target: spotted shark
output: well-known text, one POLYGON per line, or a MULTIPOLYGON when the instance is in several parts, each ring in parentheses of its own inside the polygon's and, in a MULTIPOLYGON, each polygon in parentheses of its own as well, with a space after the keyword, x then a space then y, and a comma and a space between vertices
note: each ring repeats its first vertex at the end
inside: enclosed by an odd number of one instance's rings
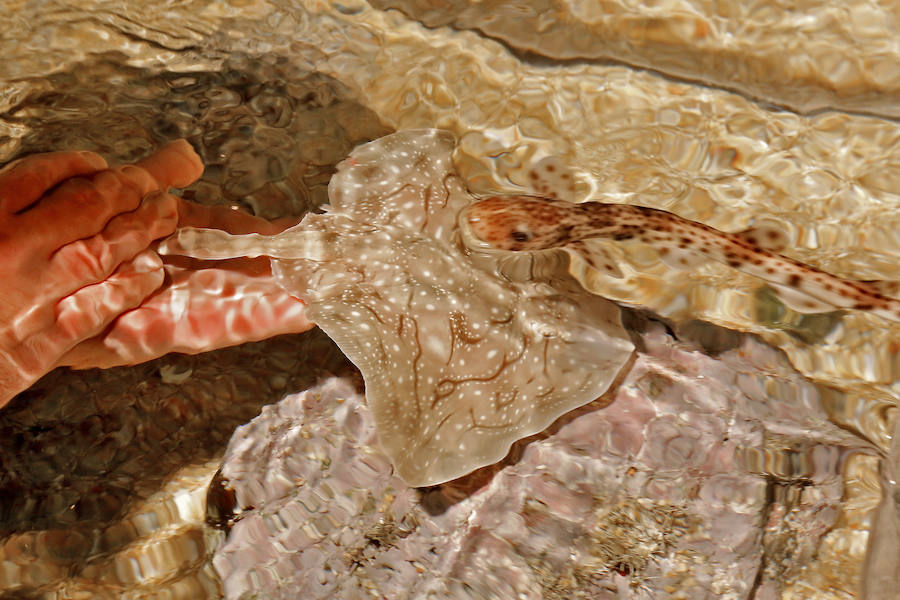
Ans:
POLYGON ((615 277, 622 276, 613 258, 600 248, 587 246, 586 241, 599 240, 619 242, 638 241, 654 247, 663 261, 676 268, 691 268, 706 260, 717 261, 766 281, 785 305, 799 312, 814 313, 842 309, 867 311, 900 322, 900 300, 894 297, 898 290, 898 282, 849 280, 836 276, 778 253, 788 242, 783 230, 774 225, 764 225, 736 233, 728 233, 663 210, 640 206, 591 201, 578 203, 561 200, 556 192, 566 185, 571 192, 571 177, 557 164, 543 160, 530 174, 538 196, 520 195, 494 196, 479 200, 461 211, 460 224, 464 240, 475 249, 523 252, 562 248, 580 255, 593 267, 615 277))

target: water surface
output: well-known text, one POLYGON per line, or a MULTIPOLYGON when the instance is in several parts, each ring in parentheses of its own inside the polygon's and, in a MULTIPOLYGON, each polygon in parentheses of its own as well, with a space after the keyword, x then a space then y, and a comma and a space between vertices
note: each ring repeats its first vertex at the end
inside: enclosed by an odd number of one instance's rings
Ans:
MULTIPOLYGON (((399 2, 109 2, 6 3, 1 19, 0 163, 28 152, 73 148, 97 150, 112 160, 128 161, 175 137, 188 137, 208 165, 203 180, 186 193, 199 202, 234 203, 265 217, 302 214, 323 204, 334 167, 355 145, 400 129, 441 126, 459 137, 456 166, 472 192, 523 191, 528 167, 545 156, 557 155, 581 175, 580 194, 660 208, 733 232, 764 218, 781 222, 793 241, 786 254, 837 274, 863 279, 900 279, 900 128, 895 121, 898 89, 897 8, 887 3, 801 3, 788 10, 770 0, 728 6, 702 1, 641 5, 629 2, 445 3, 399 2)), ((207 557, 222 535, 203 523, 203 497, 233 428, 255 416, 260 406, 310 386, 319 375, 349 369, 329 340, 315 333, 190 358, 169 356, 140 367, 87 373, 54 372, 0 414, 2 526, 0 588, 26 596, 136 597, 151 591, 176 597, 216 597, 223 588, 207 557)), ((823 391, 822 408, 832 422, 874 450, 850 454, 832 470, 844 493, 840 514, 813 550, 792 553, 789 539, 784 545, 781 597, 843 598, 896 573, 897 535, 872 538, 870 531, 891 532, 892 503, 876 512, 898 458, 883 460, 876 452, 889 452, 897 411, 900 328, 864 314, 797 315, 779 304, 757 281, 714 266, 685 274, 667 269, 650 256, 621 254, 629 278, 611 283, 575 265, 572 273, 601 296, 642 307, 685 328, 699 320, 752 334, 784 352, 792 367, 823 391)), ((802 480, 786 478, 784 524, 804 505, 802 480)), ((759 469, 777 479, 790 452, 760 452, 759 469)), ((793 391, 773 387, 771 399, 793 391)))

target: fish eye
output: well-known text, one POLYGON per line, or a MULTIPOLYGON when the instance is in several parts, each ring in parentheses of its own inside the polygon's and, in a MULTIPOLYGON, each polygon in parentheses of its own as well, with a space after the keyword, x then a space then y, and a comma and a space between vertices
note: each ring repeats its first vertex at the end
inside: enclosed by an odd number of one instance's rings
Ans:
POLYGON ((517 242, 526 242, 532 239, 532 234, 528 232, 522 231, 513 231, 511 234, 512 239, 517 242))

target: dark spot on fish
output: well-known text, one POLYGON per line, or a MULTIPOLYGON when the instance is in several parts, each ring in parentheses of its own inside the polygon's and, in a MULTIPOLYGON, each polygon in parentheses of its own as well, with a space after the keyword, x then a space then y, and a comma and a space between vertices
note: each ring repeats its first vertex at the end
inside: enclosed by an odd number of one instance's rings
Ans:
POLYGON ((546 170, 551 173, 555 171, 555 167, 552 165, 546 165, 546 170))
POLYGON ((854 305, 854 308, 860 310, 869 310, 873 308, 874 306, 870 303, 858 303, 854 305))
POLYGON ((593 228, 605 228, 611 226, 612 223, 610 219, 598 218, 590 220, 590 226, 593 228))
POLYGON ((557 243, 561 243, 571 239, 571 233, 575 225, 568 225, 563 227, 558 231, 556 239, 557 243))
POLYGON ((741 261, 737 260, 728 260, 728 265, 734 268, 738 268, 739 267, 743 264, 741 261))
POLYGON ((787 284, 793 287, 797 287, 799 284, 801 280, 800 276, 796 274, 791 274, 788 279, 787 284))

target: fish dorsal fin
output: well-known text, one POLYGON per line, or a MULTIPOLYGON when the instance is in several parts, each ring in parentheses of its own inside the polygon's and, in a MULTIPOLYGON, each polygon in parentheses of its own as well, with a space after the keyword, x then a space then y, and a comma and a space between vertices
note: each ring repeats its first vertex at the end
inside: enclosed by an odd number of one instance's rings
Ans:
POLYGON ((568 253, 577 255, 594 269, 609 276, 619 279, 625 277, 618 265, 618 261, 610 252, 603 242, 596 240, 584 240, 574 242, 567 244, 564 248, 568 253))
POLYGON ((702 254, 686 249, 671 247, 664 247, 659 249, 659 256, 663 263, 673 268, 681 270, 693 269, 710 261, 708 258, 702 254))
POLYGON ((772 288, 776 295, 783 304, 796 312, 805 314, 830 312, 835 310, 839 307, 817 299, 801 291, 791 287, 769 282, 768 285, 772 288))
POLYGON ((878 280, 867 280, 858 282, 871 288, 878 293, 884 296, 896 299, 900 299, 900 281, 878 280))
POLYGON ((558 156, 548 156, 541 160, 533 166, 528 175, 530 184, 538 195, 550 198, 569 200, 574 198, 576 189, 575 184, 575 177, 573 172, 558 156))
POLYGON ((790 237, 784 225, 771 221, 766 221, 757 224, 752 227, 734 234, 742 238, 746 241, 761 248, 774 252, 780 252, 790 245, 790 237))

